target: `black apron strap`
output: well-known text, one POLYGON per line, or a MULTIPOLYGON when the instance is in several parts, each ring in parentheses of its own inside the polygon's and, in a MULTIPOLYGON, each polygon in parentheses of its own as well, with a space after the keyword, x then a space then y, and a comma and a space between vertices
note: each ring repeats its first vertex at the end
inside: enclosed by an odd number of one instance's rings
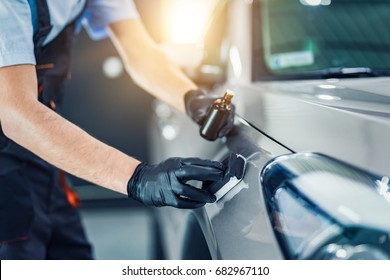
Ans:
POLYGON ((75 28, 84 14, 89 1, 85 1, 84 6, 76 17, 68 24, 61 31, 55 38, 45 45, 42 44, 47 37, 46 31, 51 28, 50 23, 50 17, 47 4, 47 0, 35 0, 37 4, 39 28, 38 34, 34 42, 35 48, 35 56, 37 64, 36 68, 38 80, 38 99, 44 104, 52 109, 59 109, 58 107, 61 103, 64 92, 63 87, 65 80, 70 78, 71 51, 75 35, 75 28))
POLYGON ((34 36, 34 43, 35 49, 36 49, 43 46, 43 42, 50 32, 52 28, 51 22, 50 19, 50 15, 48 5, 46 0, 35 0, 36 4, 37 13, 38 25, 37 31, 34 36))

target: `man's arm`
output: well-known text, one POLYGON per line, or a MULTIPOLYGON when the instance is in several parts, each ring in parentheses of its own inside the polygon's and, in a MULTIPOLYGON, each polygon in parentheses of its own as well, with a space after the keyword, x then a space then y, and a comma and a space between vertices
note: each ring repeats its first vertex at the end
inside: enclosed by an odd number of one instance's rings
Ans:
POLYGON ((42 104, 37 99, 37 84, 35 67, 31 65, 19 65, 21 66, 0 67, 0 121, 2 129, 6 136, 50 163, 74 175, 104 187, 124 194, 147 205, 162 206, 168 205, 180 208, 194 208, 202 206, 206 203, 215 201, 215 196, 202 189, 198 189, 186 184, 189 180, 210 181, 221 180, 224 170, 222 163, 194 158, 185 159, 181 158, 171 158, 159 164, 153 165, 142 163, 95 139, 42 104))
POLYGON ((3 131, 10 139, 33 152, 50 163, 74 175, 115 191, 127 194, 127 182, 140 162, 105 144, 95 139, 42 104, 37 99, 37 88, 36 71, 34 65, 20 65, 0 68, 0 120, 3 131))
POLYGON ((184 97, 185 93, 191 90, 196 90, 197 86, 184 74, 178 66, 168 59, 168 58, 148 34, 140 19, 129 19, 110 24, 109 29, 110 36, 121 56, 125 64, 126 69, 135 82, 149 93, 180 110, 184 112, 184 97))
MULTIPOLYGON (((109 25, 109 32, 110 36, 121 56, 128 72, 135 82, 145 90, 159 99, 184 112, 196 123, 202 128, 208 116, 209 109, 215 101, 214 97, 208 96, 200 89, 183 73, 179 67, 167 58, 167 57, 154 41, 150 38, 140 19, 130 19, 113 23, 109 25)), ((234 125, 235 106, 231 103, 230 109, 225 111, 225 116, 222 123, 213 126, 218 130, 212 131, 210 135, 202 134, 203 137, 209 140, 214 140, 218 137, 223 137, 227 135, 234 125)))

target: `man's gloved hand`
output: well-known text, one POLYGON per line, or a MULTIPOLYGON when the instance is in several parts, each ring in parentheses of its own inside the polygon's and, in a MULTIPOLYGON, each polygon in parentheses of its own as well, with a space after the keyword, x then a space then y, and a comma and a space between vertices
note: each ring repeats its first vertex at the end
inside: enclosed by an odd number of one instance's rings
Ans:
MULTIPOLYGON (((184 97, 185 107, 187 115, 195 122, 200 126, 204 123, 205 119, 210 108, 214 102, 218 98, 210 97, 206 96, 202 90, 198 89, 199 90, 191 90, 186 93, 184 97)), ((231 109, 228 117, 226 123, 218 133, 219 138, 226 136, 234 126, 234 120, 235 106, 231 103, 231 109)))
POLYGON ((223 178, 223 167, 222 163, 194 158, 171 158, 159 164, 155 165, 150 165, 143 163, 138 165, 133 175, 128 182, 128 196, 145 204, 159 207, 162 206, 171 206, 179 208, 196 208, 215 201, 215 196, 205 190, 199 189, 185 183, 190 180, 205 181, 216 181, 223 178))

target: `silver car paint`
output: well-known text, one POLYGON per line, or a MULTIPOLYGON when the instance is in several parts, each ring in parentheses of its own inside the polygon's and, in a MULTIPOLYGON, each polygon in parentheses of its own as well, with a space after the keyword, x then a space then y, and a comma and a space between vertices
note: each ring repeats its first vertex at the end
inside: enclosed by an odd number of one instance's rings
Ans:
POLYGON ((304 151, 320 152, 382 175, 390 175, 390 166, 387 160, 390 154, 389 142, 390 138, 389 99, 390 78, 372 78, 341 80, 329 80, 277 82, 251 82, 250 31, 250 1, 232 0, 230 12, 229 41, 230 49, 239 54, 239 59, 230 59, 228 70, 228 83, 215 91, 220 94, 222 88, 229 88, 236 92, 234 100, 238 114, 243 118, 237 118, 238 130, 236 135, 228 138, 227 142, 219 141, 212 143, 200 138, 197 127, 181 113, 171 109, 167 116, 156 118, 151 133, 154 161, 159 161, 171 156, 196 156, 221 160, 230 152, 243 153, 249 163, 243 181, 219 202, 194 211, 169 208, 158 209, 157 213, 161 227, 161 236, 167 259, 186 259, 186 251, 198 246, 187 238, 189 220, 195 219, 199 226, 207 244, 207 249, 213 259, 282 259, 283 255, 277 243, 266 212, 260 180, 260 172, 267 162, 278 155, 304 151), (176 132, 174 139, 168 140, 161 136, 163 128, 171 126, 176 132), (241 72, 233 69, 238 62, 241 66, 241 72), (281 145, 266 136, 262 132, 277 140, 281 145))
POLYGON ((272 141, 251 127, 243 119, 238 119, 236 135, 229 138, 225 144, 220 142, 219 145, 215 143, 205 142, 198 136, 198 132, 181 113, 174 112, 179 115, 173 118, 180 133, 175 141, 164 140, 156 135, 150 137, 156 141, 153 146, 158 147, 161 157, 176 156, 195 156, 222 160, 229 151, 242 154, 246 157, 247 161, 245 176, 241 182, 216 203, 207 205, 201 209, 193 210, 181 210, 168 207, 156 210, 162 231, 163 246, 168 259, 181 259, 186 258, 186 252, 181 251, 184 247, 190 250, 199 245, 187 240, 189 219, 195 218, 207 243, 210 254, 213 259, 283 259, 270 224, 264 202, 260 179, 260 173, 263 166, 270 160, 276 156, 291 152, 272 141), (208 149, 206 153, 200 152, 198 148, 209 145, 214 146, 214 151, 208 149), (161 155, 161 151, 172 151, 176 152, 161 155))

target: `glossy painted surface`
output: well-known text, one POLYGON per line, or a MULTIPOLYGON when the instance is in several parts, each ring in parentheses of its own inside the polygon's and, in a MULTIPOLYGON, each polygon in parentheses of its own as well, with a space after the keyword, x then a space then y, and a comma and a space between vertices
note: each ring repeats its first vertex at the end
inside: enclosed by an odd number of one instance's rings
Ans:
MULTIPOLYGON (((238 118, 237 126, 229 137, 226 143, 218 143, 203 142, 188 123, 188 120, 179 113, 173 112, 177 114, 174 119, 178 129, 182 132, 174 141, 164 141, 162 137, 154 137, 155 145, 159 147, 160 156, 165 157, 170 156, 174 149, 176 155, 194 155, 191 151, 196 150, 196 156, 221 160, 227 156, 229 152, 238 153, 244 156, 247 161, 246 171, 243 180, 216 203, 207 205, 203 208, 195 210, 182 210, 171 208, 163 208, 156 211, 160 221, 164 251, 168 259, 188 259, 192 251, 198 250, 200 246, 196 240, 200 237, 190 237, 192 232, 198 232, 202 237, 207 245, 205 249, 212 259, 279 259, 283 258, 278 244, 276 240, 266 211, 262 189, 260 183, 260 173, 265 164, 274 157, 289 152, 246 124, 244 120, 238 118), (181 137, 190 137, 192 141, 180 141, 181 137), (209 147, 217 145, 214 150, 209 147), (202 147, 208 152, 200 151, 202 147), (166 155, 160 155, 164 151, 166 155)), ((197 258, 203 258, 202 254, 197 258)))
POLYGON ((341 80, 287 81, 257 83, 246 86, 229 85, 230 88, 236 92, 237 112, 256 127, 285 145, 295 152, 303 152, 310 151, 323 153, 348 162, 380 175, 390 175, 390 167, 388 161, 390 154, 390 148, 388 144, 390 140, 390 93, 385 89, 390 88, 390 78, 362 78, 358 79, 341 80))
MULTIPOLYGON (((390 165, 387 161, 390 157, 390 90, 390 78, 372 78, 259 82, 251 82, 251 32, 250 11, 252 1, 231 0, 229 31, 230 54, 227 72, 228 82, 213 91, 219 96, 226 88, 235 91, 233 102, 236 106, 238 116, 236 129, 228 136, 226 141, 209 142, 201 139, 196 126, 182 114, 171 109, 162 104, 155 103, 156 118, 151 129, 151 135, 154 161, 159 161, 171 156, 194 156, 222 160, 231 152, 238 153, 244 156, 248 163, 243 180, 219 201, 196 210, 180 210, 172 208, 158 209, 162 244, 165 257, 169 259, 188 259, 201 258, 224 259, 282 259, 288 257, 282 250, 282 246, 268 215, 266 204, 269 198, 264 196, 263 186, 260 180, 260 173, 270 160, 278 156, 299 152, 317 152, 351 164, 373 174, 379 178, 390 175, 390 165), (243 21, 235 21, 239 17, 243 21)), ((317 238, 317 242, 311 242, 307 250, 300 257, 304 258, 308 257, 338 259, 337 252, 341 250, 349 256, 361 256, 365 258, 384 257, 369 246, 352 246, 348 244, 331 244, 316 255, 311 255, 322 243, 317 238)), ((314 187, 311 191, 311 195, 316 198, 315 203, 321 205, 332 200, 333 195, 337 195, 338 189, 333 188, 328 192, 326 201, 321 201, 321 193, 314 187)), ((330 226, 326 236, 337 236, 342 232, 339 228, 330 226)), ((322 177, 312 179, 319 182, 320 188, 329 183, 336 183, 322 177)), ((381 224, 382 214, 370 213, 376 217, 377 225, 381 224)), ((359 213, 369 215, 363 205, 359 213)), ((303 225, 298 220, 292 225, 298 228, 303 225)), ((348 197, 348 193, 343 192, 344 197, 348 197)))

